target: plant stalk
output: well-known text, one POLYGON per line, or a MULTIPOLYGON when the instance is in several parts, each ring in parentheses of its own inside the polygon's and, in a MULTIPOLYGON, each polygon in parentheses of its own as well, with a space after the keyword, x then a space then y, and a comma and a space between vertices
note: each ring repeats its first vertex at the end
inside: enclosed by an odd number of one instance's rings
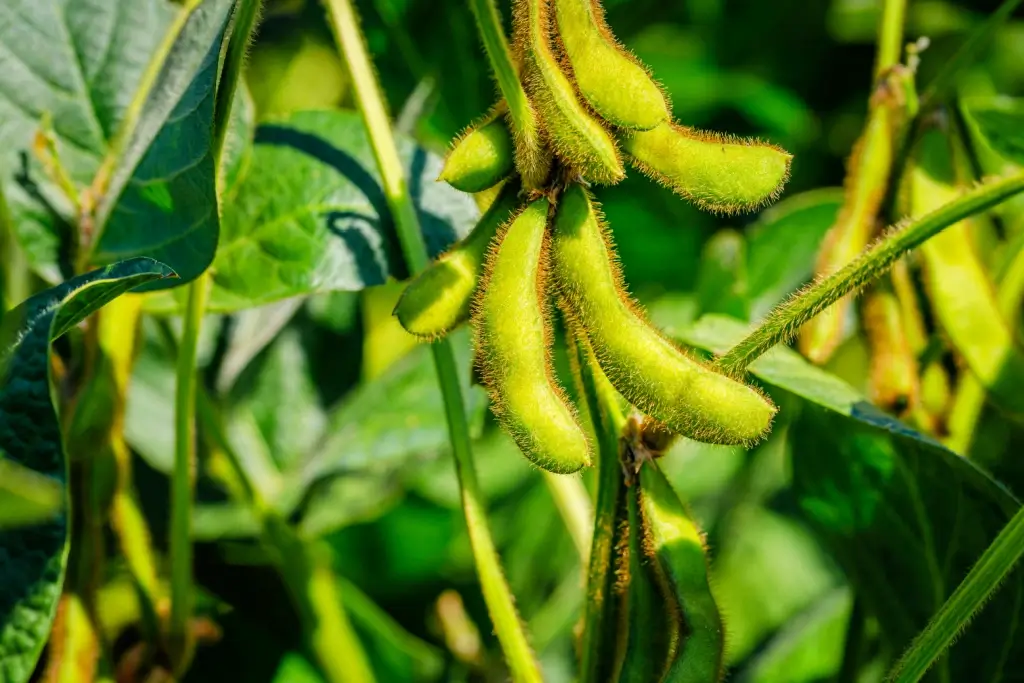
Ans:
POLYGON ((927 626, 917 637, 886 678, 891 683, 917 683, 929 669, 968 625, 970 621, 996 591, 1024 553, 1024 506, 1011 519, 983 554, 951 596, 932 618, 927 626))
POLYGON ((187 668, 191 655, 192 645, 190 641, 188 627, 193 605, 191 523, 196 475, 196 436, 195 419, 197 371, 196 367, 198 340, 208 292, 208 275, 204 273, 189 285, 182 337, 178 347, 175 402, 175 456, 171 486, 170 548, 170 593, 171 603, 168 639, 175 673, 180 674, 187 668))
POLYGON ((513 60, 506 35, 502 27, 501 19, 494 0, 468 0, 474 17, 489 61, 502 95, 509 106, 509 111, 517 130, 525 130, 533 126, 532 109, 524 89, 520 81, 518 71, 513 60))
MULTIPOLYGON (((473 460, 461 384, 450 342, 444 339, 431 346, 444 401, 464 512, 472 548, 486 604, 514 681, 542 681, 540 672, 518 614, 487 525, 486 515, 473 460)), ((358 20, 350 0, 325 0, 335 37, 352 79, 359 107, 368 132, 398 236, 410 273, 421 271, 429 261, 416 212, 406 186, 404 171, 397 152, 383 98, 359 28, 358 20)))
POLYGON ((755 330, 717 360, 714 365, 715 369, 733 377, 741 376, 751 363, 777 344, 786 342, 808 321, 846 295, 855 292, 882 275, 904 254, 953 224, 995 206, 1024 190, 1024 171, 984 183, 965 193, 957 199, 922 217, 894 229, 842 269, 820 280, 798 295, 783 303, 770 313, 755 330))

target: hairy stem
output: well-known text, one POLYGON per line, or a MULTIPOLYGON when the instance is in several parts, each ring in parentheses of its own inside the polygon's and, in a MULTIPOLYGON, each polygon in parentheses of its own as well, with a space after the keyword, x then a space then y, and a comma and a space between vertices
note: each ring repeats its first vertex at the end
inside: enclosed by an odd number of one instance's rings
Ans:
POLYGON ((855 292, 883 274, 904 254, 948 227, 968 217, 989 209, 1024 190, 1024 173, 1018 173, 981 184, 958 198, 921 218, 908 223, 905 227, 894 229, 844 268, 820 280, 770 313, 755 330, 715 362, 715 369, 735 377, 741 375, 753 361, 777 344, 788 341, 802 325, 846 295, 855 292))
POLYGON ((1021 508, 1013 517, 987 549, 952 595, 932 618, 924 630, 918 636, 887 677, 891 683, 915 683, 921 679, 932 665, 947 649, 996 590, 1024 553, 1024 508, 1021 508))
POLYGON ((907 0, 885 0, 879 33, 874 74, 876 81, 883 76, 886 71, 900 61, 903 45, 904 28, 907 0))
POLYGON ((188 665, 191 654, 191 644, 188 637, 188 624, 193 605, 191 523, 196 473, 195 413, 197 372, 196 365, 198 340, 208 292, 208 275, 203 274, 188 286, 188 295, 184 316, 184 328, 178 348, 175 402, 175 455, 171 486, 170 548, 170 589, 171 605, 168 638, 175 672, 180 674, 188 665))
MULTIPOLYGON (((487 525, 486 515, 473 460, 461 384, 450 342, 443 340, 432 345, 436 370, 444 399, 451 443, 471 545, 485 600, 498 638, 515 681, 541 681, 541 675, 518 614, 487 525)), ((417 273, 427 266, 428 258, 417 215, 409 194, 380 89, 375 77, 351 0, 325 0, 337 41, 353 82, 357 100, 369 135, 403 252, 410 272, 417 273)))

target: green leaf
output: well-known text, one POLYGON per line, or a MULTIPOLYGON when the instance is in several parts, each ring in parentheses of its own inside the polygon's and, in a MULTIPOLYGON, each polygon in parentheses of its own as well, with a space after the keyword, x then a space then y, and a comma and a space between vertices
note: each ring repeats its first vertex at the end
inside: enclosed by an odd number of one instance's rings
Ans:
POLYGON ((803 612, 791 619, 751 661, 736 678, 737 683, 812 683, 832 679, 842 664, 845 639, 852 606, 852 596, 848 587, 842 587, 831 590, 803 612))
MULTIPOLYGON (((749 366, 759 380, 804 399, 790 429, 795 493, 804 516, 843 569, 868 611, 878 618, 884 640, 897 655, 925 625, 1021 504, 976 466, 878 410, 844 382, 811 365, 788 348, 776 347, 749 366)), ((1019 572, 1013 574, 998 596, 978 616, 936 668, 940 680, 997 681, 1004 671, 1018 671, 1024 658, 1017 631, 1024 593, 1019 572)), ((707 316, 681 336, 686 343, 720 353, 742 338, 747 327, 725 317, 707 316)))
POLYGON ((50 116, 58 155, 71 180, 80 187, 89 185, 123 122, 131 99, 142 78, 147 60, 175 14, 175 6, 165 0, 133 0, 127 3, 103 0, 7 0, 0 4, 0 176, 18 238, 35 270, 51 284, 62 280, 59 265, 62 242, 70 233, 74 214, 72 204, 45 173, 32 151, 33 139, 45 114, 50 116))
POLYGON ((810 279, 813 274, 815 260, 822 240, 837 216, 842 200, 842 190, 838 188, 827 188, 802 193, 787 198, 765 211, 754 226, 747 233, 747 285, 751 319, 760 319, 787 296, 810 279))
POLYGON ((746 245, 742 235, 732 230, 725 229, 717 232, 705 243, 697 285, 697 295, 701 313, 719 313, 742 319, 748 319, 746 245))
MULTIPOLYGON (((66 478, 62 438, 50 391, 50 342, 117 296, 153 280, 173 276, 172 270, 152 260, 139 258, 84 274, 35 296, 4 316, 0 328, 0 450, 5 452, 9 462, 18 464, 61 484, 66 478)), ((27 681, 48 635, 61 589, 66 562, 68 527, 65 515, 53 521, 26 529, 0 531, 0 609, 0 678, 7 683, 27 681)))
POLYGON ((61 513, 63 505, 63 491, 59 482, 5 459, 4 453, 0 450, 0 530, 38 524, 50 521, 61 513))
POLYGON ((219 232, 212 127, 221 47, 234 0, 205 0, 192 10, 165 59, 146 98, 135 128, 122 133, 128 135, 108 186, 98 206, 96 219, 98 239, 91 256, 94 263, 109 263, 129 257, 145 255, 169 264, 181 277, 175 286, 193 280, 209 266, 216 251, 219 232))
MULTIPOLYGON (((278 122, 263 124, 257 131, 251 167, 239 185, 234 200, 225 204, 220 248, 213 266, 213 286, 208 308, 212 311, 232 311, 299 295, 336 290, 357 290, 384 283, 389 276, 401 279, 406 275, 370 145, 360 115, 350 111, 313 111, 296 113, 278 122)), ((435 255, 473 228, 480 213, 471 198, 436 180, 442 161, 405 138, 399 138, 399 151, 406 165, 410 192, 416 206, 429 253, 435 255)), ((182 294, 154 299, 146 309, 155 312, 172 312, 182 306, 182 294)))
POLYGON ((980 134, 992 149, 1006 160, 1018 165, 1024 165, 1024 100, 1004 97, 997 97, 981 100, 966 100, 964 105, 980 134))

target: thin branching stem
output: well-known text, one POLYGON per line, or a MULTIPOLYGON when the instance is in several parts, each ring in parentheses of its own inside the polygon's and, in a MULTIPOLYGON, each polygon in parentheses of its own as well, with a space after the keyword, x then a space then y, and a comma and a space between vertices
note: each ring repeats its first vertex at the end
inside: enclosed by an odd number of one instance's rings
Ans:
MULTIPOLYGON (((443 340, 432 345, 435 364, 444 401, 464 512, 474 557, 484 596, 497 636, 514 680, 534 682, 543 680, 517 611, 486 522, 486 513, 474 465, 461 383, 450 342, 443 340)), ((407 189, 404 171, 397 151, 383 97, 361 34, 357 16, 350 0, 325 0, 336 39, 352 79, 357 101, 368 132, 398 236, 409 270, 414 273, 423 270, 429 261, 415 208, 407 189)))
POLYGON ((774 346, 787 341, 808 321, 846 295, 855 292, 884 274, 904 254, 948 227, 968 217, 986 210, 1024 191, 1024 173, 1018 173, 981 184, 947 205, 891 231, 854 261, 833 274, 821 279, 771 312, 754 331, 716 361, 714 368, 731 376, 740 376, 752 362, 774 346))

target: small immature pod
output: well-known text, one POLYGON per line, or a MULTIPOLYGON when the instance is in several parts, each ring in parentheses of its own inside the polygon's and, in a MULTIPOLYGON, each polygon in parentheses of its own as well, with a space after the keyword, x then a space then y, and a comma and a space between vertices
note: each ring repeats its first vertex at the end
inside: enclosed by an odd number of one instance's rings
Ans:
POLYGON ((616 389, 638 409, 677 432, 699 441, 723 444, 751 444, 768 432, 776 409, 772 403, 751 387, 716 372, 685 354, 651 327, 636 311, 623 289, 621 275, 611 253, 608 236, 590 196, 580 185, 571 185, 563 195, 556 214, 552 259, 556 282, 566 310, 586 332, 602 369, 616 389))
POLYGON ((666 121, 652 130, 621 135, 620 140, 624 149, 632 158, 633 164, 643 172, 692 202, 703 210, 725 214, 755 210, 778 197, 788 177, 792 156, 780 148, 766 143, 696 130, 666 121))
POLYGON ((436 260, 410 282, 401 295, 393 312, 405 330, 418 337, 431 340, 443 337, 469 318, 472 298, 486 258, 488 247, 501 225, 507 221, 518 206, 520 186, 518 182, 508 182, 466 238, 436 260))
POLYGON ((871 367, 870 386, 872 398, 876 405, 898 414, 904 414, 907 410, 916 408, 918 393, 918 372, 917 361, 908 339, 899 300, 891 288, 884 281, 865 295, 861 305, 862 318, 871 354, 871 367))
POLYGON ((446 159, 439 178, 458 190, 469 193, 481 192, 493 186, 512 172, 514 168, 514 146, 512 136, 502 114, 503 106, 496 108, 481 122, 466 129, 455 141, 446 159))
POLYGON ((613 125, 633 130, 649 130, 668 120, 669 110, 663 93, 645 68, 639 64, 635 57, 623 48, 613 36, 605 22, 602 8, 597 0, 555 0, 556 17, 560 36, 570 63, 576 83, 582 95, 598 114, 613 125))
POLYGON ((478 368, 491 397, 495 414, 526 456, 537 465, 551 472, 565 474, 577 471, 590 463, 590 447, 582 427, 560 387, 554 381, 549 346, 551 336, 548 307, 545 294, 546 264, 545 244, 549 202, 539 198, 524 209, 493 242, 487 261, 487 273, 474 302, 473 320, 478 368))
POLYGON ((665 602, 676 601, 681 617, 684 641, 671 650, 667 667, 658 680, 675 683, 715 683, 722 678, 725 633, 722 619, 710 588, 707 556, 702 534, 668 481, 655 463, 650 462, 640 469, 638 495, 645 549, 669 594, 665 602))
POLYGON ((625 173, 616 143, 600 121, 590 114, 578 99, 574 86, 562 70, 552 51, 552 19, 550 15, 549 0, 516 0, 514 7, 514 25, 517 51, 522 55, 526 90, 544 123, 550 144, 558 158, 586 181, 601 184, 614 184, 623 179, 625 173))

